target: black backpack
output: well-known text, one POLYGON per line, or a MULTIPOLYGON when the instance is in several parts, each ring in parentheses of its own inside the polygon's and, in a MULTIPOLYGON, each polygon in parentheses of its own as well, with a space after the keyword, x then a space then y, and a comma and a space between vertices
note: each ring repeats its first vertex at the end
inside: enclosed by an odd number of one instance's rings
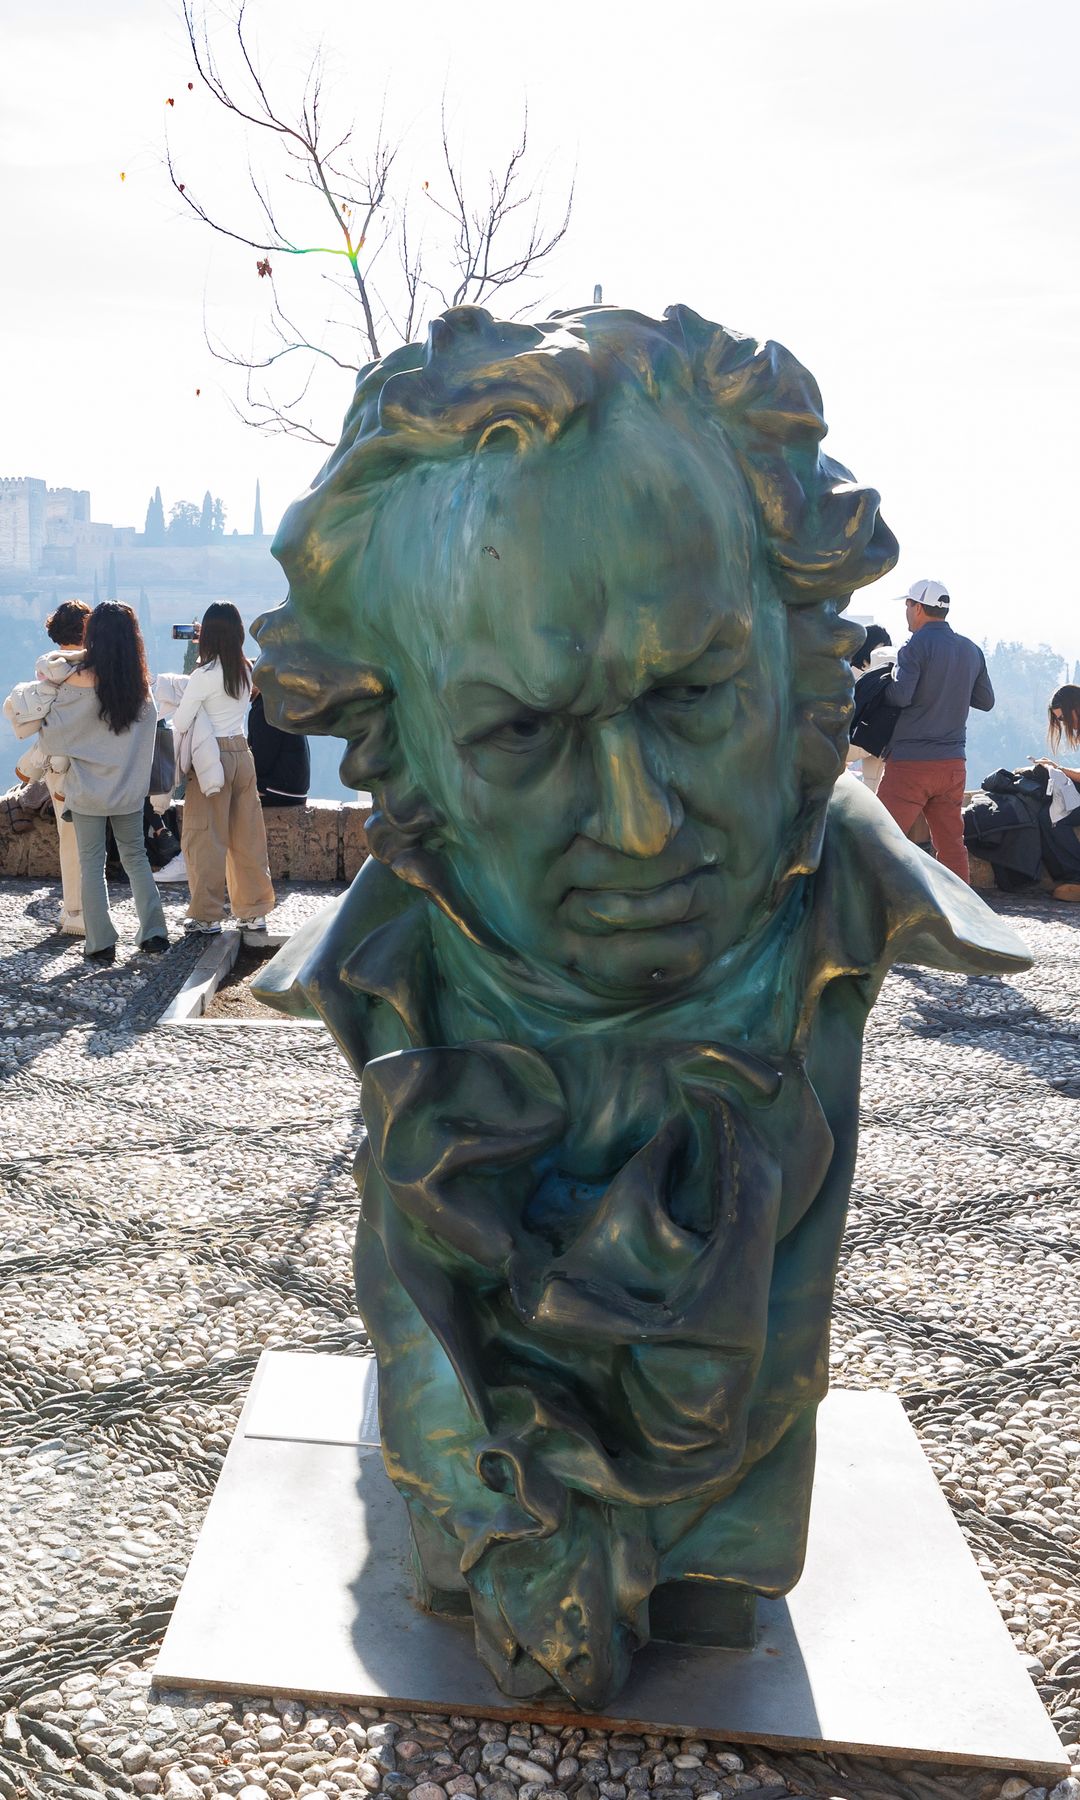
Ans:
POLYGON ((892 674, 891 667, 869 670, 857 680, 854 689, 854 710, 850 731, 850 743, 872 755, 880 757, 891 740, 898 716, 898 709, 887 704, 885 693, 892 674))

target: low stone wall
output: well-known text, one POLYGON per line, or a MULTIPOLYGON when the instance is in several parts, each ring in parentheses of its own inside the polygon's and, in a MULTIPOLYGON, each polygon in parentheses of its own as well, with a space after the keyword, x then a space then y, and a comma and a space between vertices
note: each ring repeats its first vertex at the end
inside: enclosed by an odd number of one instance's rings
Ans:
MULTIPOLYGON (((368 854, 364 827, 370 812, 370 806, 317 800, 304 807, 270 809, 265 812, 270 870, 273 879, 318 882, 351 881, 368 854)), ((0 838, 0 876, 59 880, 57 833, 50 814, 45 814, 27 832, 0 838)), ((972 886, 982 891, 996 888, 991 864, 973 857, 970 861, 972 886)), ((912 835, 915 842, 929 843, 925 822, 920 818, 912 835)), ((1054 884, 1047 878, 1042 884, 1048 888, 1054 884)), ((177 810, 182 816, 182 802, 177 803, 177 810)))
POLYGON ((264 811, 270 871, 273 879, 315 882, 351 881, 368 855, 365 825, 372 809, 367 804, 317 801, 304 807, 271 808, 264 811))
MULTIPOLYGON (((364 826, 371 809, 365 804, 316 801, 304 807, 266 809, 265 815, 270 873, 276 881, 340 882, 351 881, 368 854, 364 826)), ((35 819, 29 831, 0 837, 0 876, 37 879, 59 879, 58 838, 51 811, 35 819)), ((176 803, 182 822, 183 802, 176 803)))

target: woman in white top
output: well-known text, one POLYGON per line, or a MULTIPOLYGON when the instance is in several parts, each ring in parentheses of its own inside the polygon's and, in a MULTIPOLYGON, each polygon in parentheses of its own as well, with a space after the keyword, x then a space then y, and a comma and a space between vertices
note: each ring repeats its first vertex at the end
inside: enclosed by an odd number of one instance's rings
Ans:
POLYGON ((185 790, 182 840, 190 887, 189 929, 209 933, 220 932, 228 895, 235 921, 256 931, 265 927, 265 915, 276 903, 268 868, 265 828, 257 792, 255 768, 246 737, 246 720, 251 694, 251 665, 243 652, 244 626, 236 607, 229 603, 213 603, 207 608, 200 625, 198 661, 172 719, 174 731, 181 734, 192 725, 201 706, 215 734, 224 777, 224 787, 210 795, 204 792, 193 766, 185 790))

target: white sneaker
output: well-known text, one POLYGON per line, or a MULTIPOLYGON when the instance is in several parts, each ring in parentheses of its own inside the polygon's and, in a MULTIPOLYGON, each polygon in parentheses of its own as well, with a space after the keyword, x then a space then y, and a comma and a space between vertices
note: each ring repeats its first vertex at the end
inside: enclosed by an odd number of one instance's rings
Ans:
POLYGON ((188 872, 182 850, 175 856, 162 868, 152 872, 154 881, 161 884, 182 883, 188 881, 188 872))
POLYGON ((222 932, 222 924, 218 921, 206 921, 194 919, 187 919, 184 928, 186 934, 217 935, 222 932))
POLYGON ((59 934, 81 937, 85 937, 85 924, 81 913, 70 913, 62 912, 57 928, 59 934))
POLYGON ((267 932, 267 922, 265 916, 258 916, 248 919, 238 919, 234 922, 241 930, 253 932, 267 932))

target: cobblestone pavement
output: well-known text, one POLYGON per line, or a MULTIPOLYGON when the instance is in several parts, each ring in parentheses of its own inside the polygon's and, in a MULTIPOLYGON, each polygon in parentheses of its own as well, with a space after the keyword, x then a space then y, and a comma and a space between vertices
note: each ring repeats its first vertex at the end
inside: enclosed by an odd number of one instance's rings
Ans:
MULTIPOLYGON (((0 883, 0 1058, 5 1118, 0 1244, 0 1796, 161 1794, 164 1800, 303 1800, 308 1793, 536 1800, 547 1790, 577 1800, 691 1800, 729 1794, 1004 1800, 1030 1791, 1022 1778, 678 1741, 490 1723, 307 1708, 286 1696, 244 1702, 153 1691, 151 1666, 261 1347, 366 1351, 349 1284, 349 1247, 357 1201, 349 1170, 360 1121, 344 1064, 321 1033, 291 1025, 148 1029, 199 951, 181 942, 159 961, 135 954, 130 903, 116 896, 127 943, 112 970, 86 969, 78 942, 48 935, 58 898, 51 884, 0 883)), ((1062 1738, 1080 1760, 1080 1314, 1076 1278, 1080 1208, 1080 913, 1045 901, 1000 901, 1035 949, 1036 968, 1009 982, 896 971, 873 1018, 867 1048, 862 1147, 837 1304, 833 1375, 838 1384, 898 1390, 1062 1738)), ((330 890, 291 888, 273 923, 298 924, 330 890)), ((1080 1800, 1080 1783, 1065 1782, 1055 1800, 1080 1800)), ((178 926, 184 894, 174 889, 167 908, 178 926)))

